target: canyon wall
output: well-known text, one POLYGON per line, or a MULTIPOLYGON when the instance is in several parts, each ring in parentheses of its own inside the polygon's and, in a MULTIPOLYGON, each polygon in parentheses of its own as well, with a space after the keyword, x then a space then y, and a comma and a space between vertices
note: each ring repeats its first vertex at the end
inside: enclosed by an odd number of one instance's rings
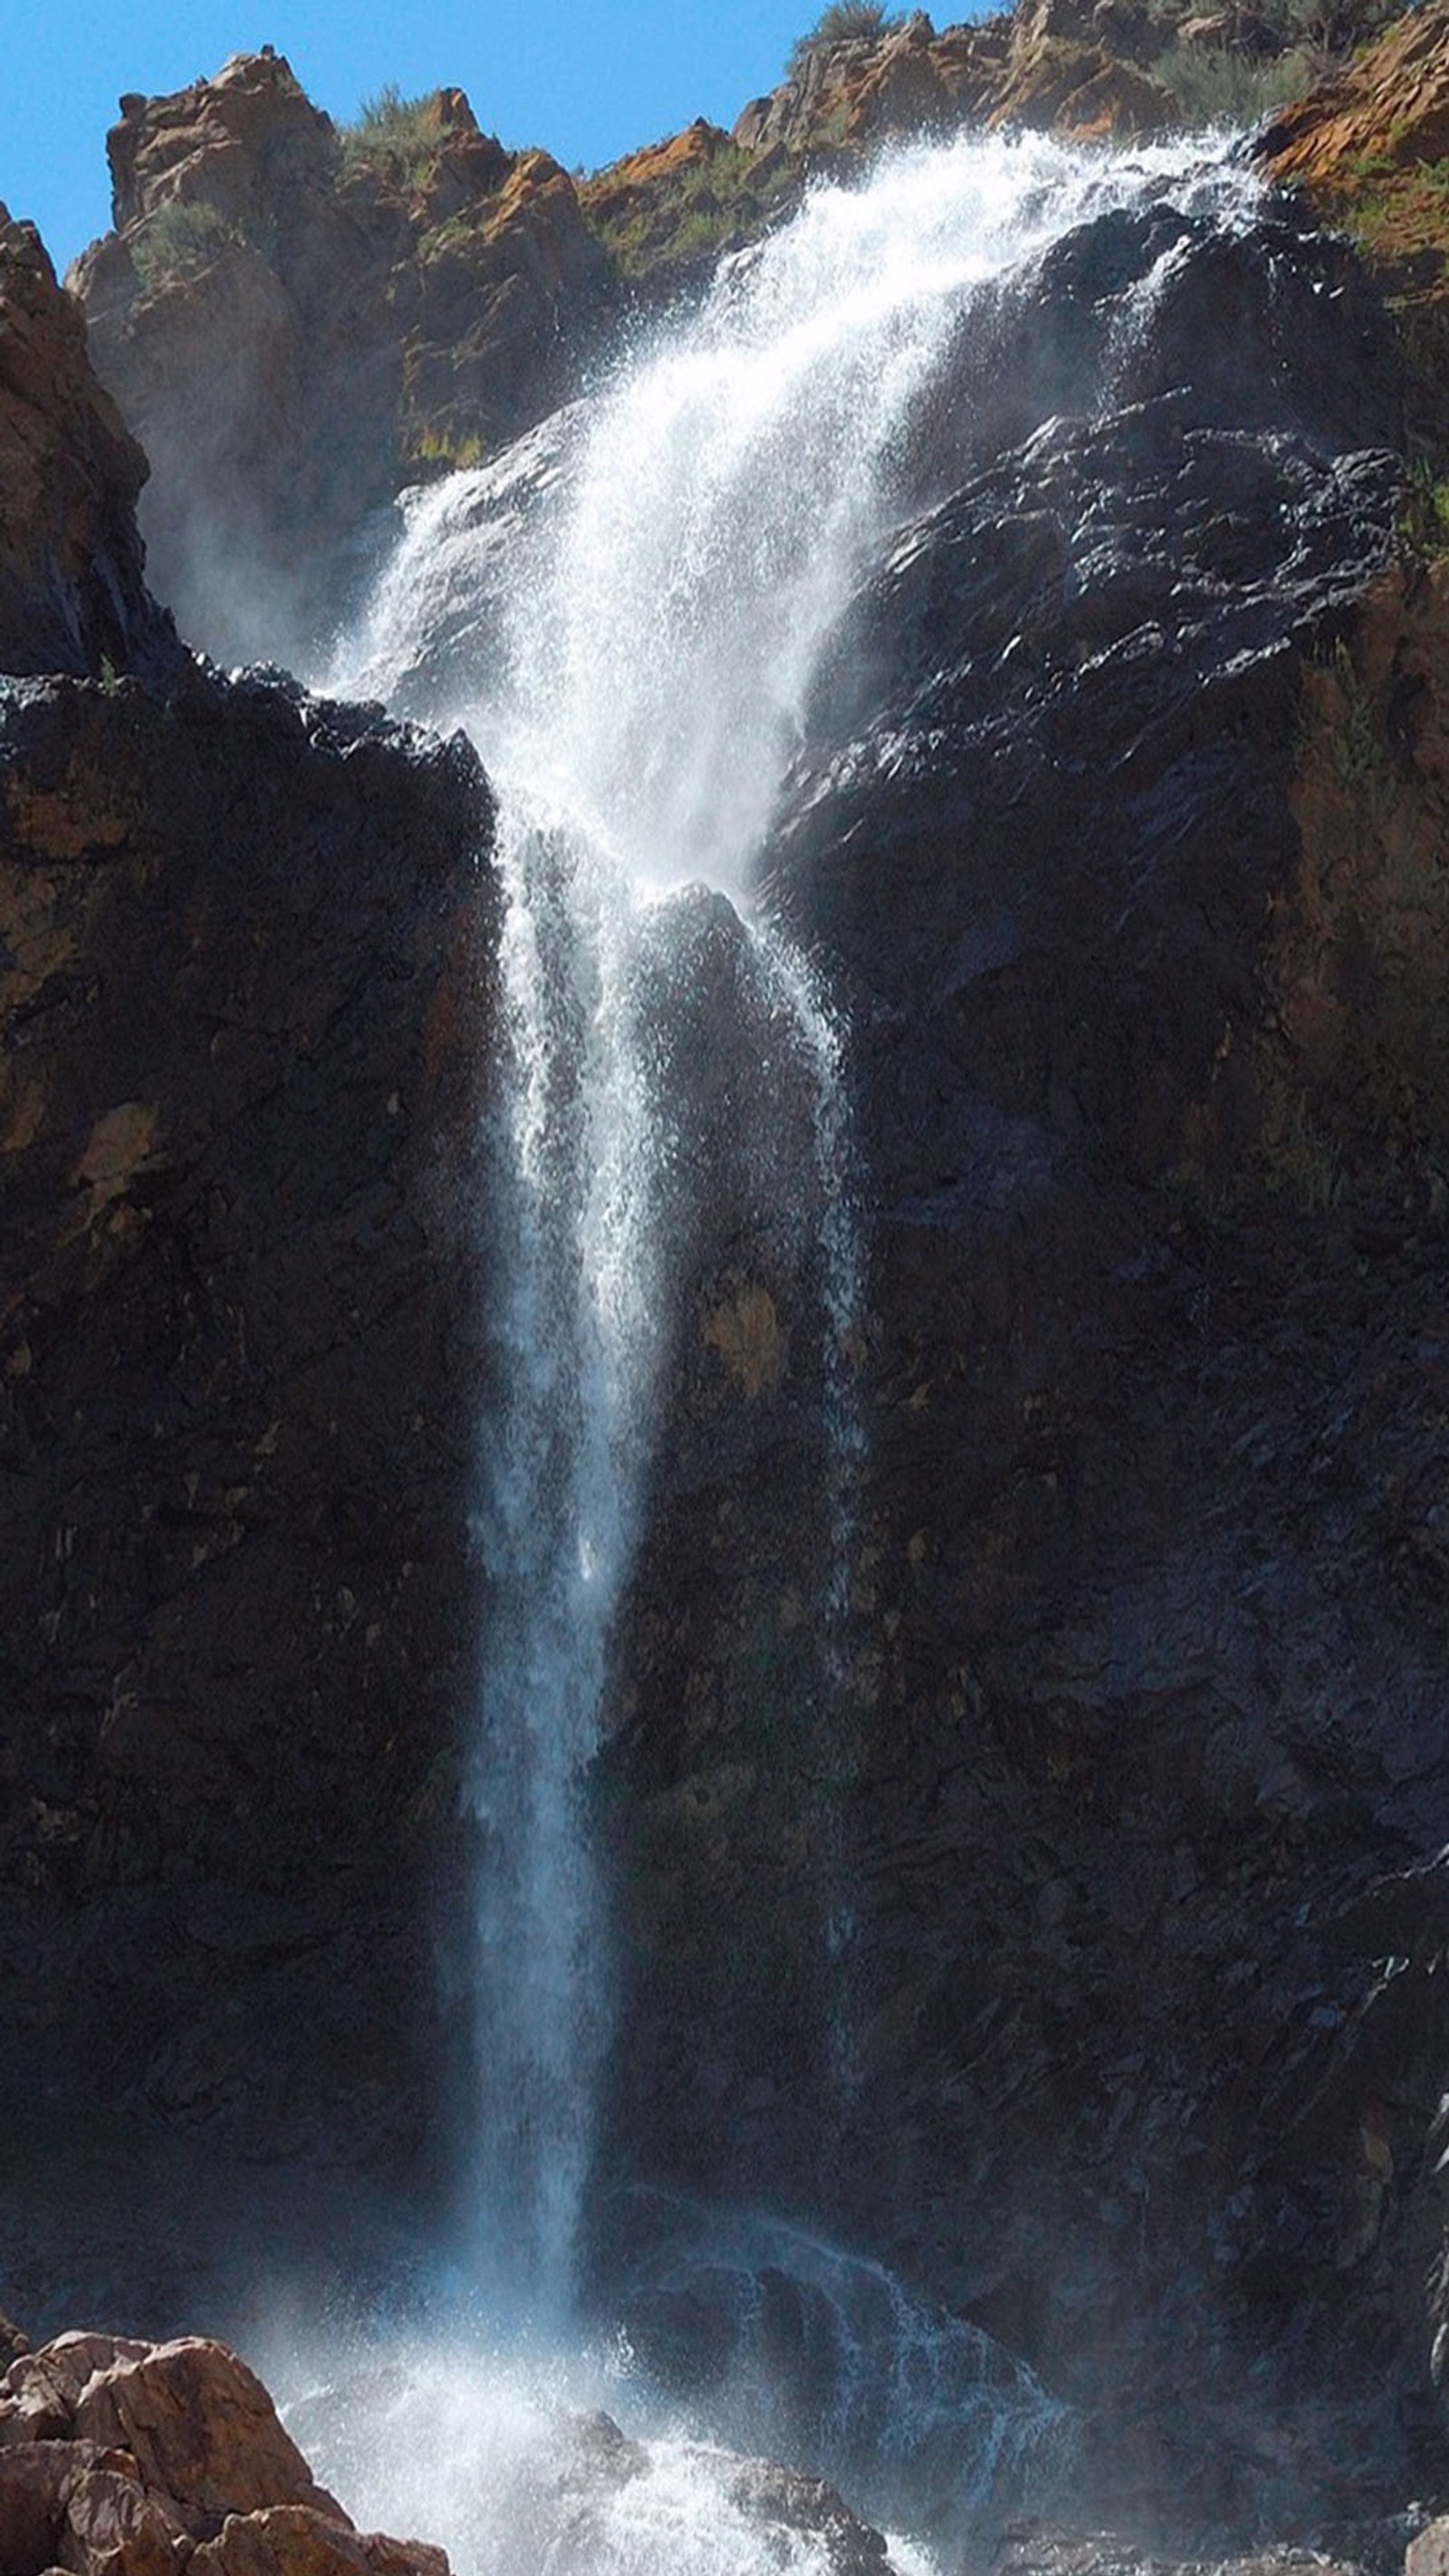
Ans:
MULTIPOLYGON (((635 2177, 780 2205, 858 2238, 999 2334, 1102 2427, 1082 2491, 1195 2528, 1380 2505, 1441 2480, 1438 2152, 1446 2054, 1441 1801, 1446 1477, 1442 1279, 1449 1143, 1442 1031, 1449 588, 1436 509, 1405 473, 1434 395, 1433 335, 1349 249, 1280 207, 1229 246, 1163 211, 1084 228, 958 350, 902 475, 901 525, 867 572, 814 698, 768 855, 767 896, 847 1010, 869 1289, 846 1355, 863 1430, 840 1639, 822 1637, 818 1406, 789 1260, 727 1238, 696 1255, 654 1509, 620 1634, 595 1814, 616 1887, 628 1974, 599 2207, 635 2177), (1130 306, 1139 326, 1104 409, 1079 394, 1130 306)), ((0 305, 54 342, 41 370, 0 376, 0 439, 36 396, 64 462, 65 524, 7 559, 0 864, 4 981, 6 1692, 0 1748, 0 1899, 16 1978, 0 2073, 18 2103, 127 2103, 230 2154, 425 2174, 459 2034, 436 1954, 463 1879, 456 1790, 474 1681, 467 1503, 490 1416, 489 1241, 475 1146, 493 1006, 489 791, 472 755, 259 674, 226 684, 185 657, 139 585, 136 449, 79 365, 74 315, 12 227, 0 305)), ((253 649, 269 614, 206 584, 188 496, 224 471, 261 600, 296 531, 267 474, 308 454, 381 277, 422 299, 372 345, 343 498, 307 498, 336 539, 418 459, 410 419, 494 443, 564 391, 623 274, 562 174, 494 148, 447 92, 422 176, 347 177, 337 138, 265 56, 172 103, 128 102, 114 151, 120 230, 83 269, 94 352, 152 455, 163 591, 222 601, 216 649, 253 649), (168 203, 207 207, 179 281, 149 284, 137 245, 168 203), (217 334, 248 354, 204 457, 186 423, 217 334), (272 404, 296 443, 263 453, 272 404)), ((1436 7, 1378 65, 1385 153, 1414 99, 1416 188, 1433 161, 1436 7)), ((1278 135, 1285 175, 1331 162, 1340 89, 1278 135)), ((889 55, 919 82, 987 52, 918 31, 889 55)), ((794 108, 776 102, 735 149, 795 150, 794 108)))

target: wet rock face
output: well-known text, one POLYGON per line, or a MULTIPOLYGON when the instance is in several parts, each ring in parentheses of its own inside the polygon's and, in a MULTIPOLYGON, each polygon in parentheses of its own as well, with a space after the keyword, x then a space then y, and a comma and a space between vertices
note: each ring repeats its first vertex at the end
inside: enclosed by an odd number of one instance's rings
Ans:
POLYGON ((154 477, 144 516, 153 588, 174 607, 185 636, 229 663, 284 649, 289 659, 316 653, 339 609, 333 549, 408 476, 476 456, 523 429, 561 397, 564 342, 585 337, 608 283, 608 262, 585 228, 569 178, 543 153, 510 154, 479 130, 466 98, 451 89, 417 105, 397 131, 350 143, 304 97, 284 59, 268 52, 234 57, 215 78, 161 99, 128 98, 110 138, 116 229, 79 261, 71 279, 86 308, 93 362, 150 458, 154 477))
POLYGON ((145 592, 133 510, 147 471, 145 458, 87 366, 83 318, 61 292, 36 231, 0 212, 0 482, 6 501, 0 528, 0 670, 98 672, 104 657, 120 671, 164 660, 175 643, 145 592))
MULTIPOLYGON (((1165 204, 1139 211, 1119 210, 1058 241, 1031 272, 972 302, 919 434, 913 469, 923 498, 958 488, 971 470, 1027 438, 1056 414, 1071 418, 1105 407, 1112 413, 1171 394, 1184 428, 1290 432, 1325 455, 1402 445, 1403 362, 1392 327, 1360 263, 1347 246, 1270 207, 1234 232, 1165 204)), ((1235 506, 1230 477, 1224 507, 1235 506)))
MULTIPOLYGON (((1428 1176, 1392 1159, 1343 1202, 1297 1167, 1254 1065, 1308 824, 1299 788, 1313 689, 1390 550, 1399 498, 1395 367, 1370 365, 1354 322, 1336 387, 1328 335, 1284 333, 1276 378, 1234 386, 1212 335, 1171 327, 1126 362, 1127 405, 1038 423, 904 531, 859 594, 817 692, 770 856, 769 895, 849 998, 872 1278, 856 1380, 866 1435, 836 1676, 800 1645, 797 1524, 762 1470, 665 1490, 626 1652, 636 1700, 614 1755, 635 1796, 618 1829, 636 1969, 618 2133, 656 2173, 745 2200, 811 2207, 949 2293, 1077 2402, 1108 2409, 1103 2478, 1180 2523, 1329 2505, 1376 2469, 1390 2496, 1434 2423, 1422 2281, 1439 2226, 1428 2178, 1442 2058, 1440 1821, 1424 1731, 1445 1643, 1437 1576, 1397 1555, 1383 1476, 1427 1489, 1444 1470, 1430 1392, 1441 1247, 1428 1176), (1285 2439, 1271 2456, 1243 2428, 1243 2355, 1267 2356, 1285 2439)), ((1438 813, 1442 683, 1386 634, 1371 691, 1387 722, 1373 794, 1438 813)), ((1235 272, 1244 339, 1269 338, 1278 264, 1247 249, 1235 272)), ((767 1460, 790 1369, 771 1395, 733 1393, 737 1437, 767 1460)), ((1171 255, 1180 315, 1209 312, 1217 287, 1186 236, 1171 255)), ((1105 260, 1089 237, 1055 262, 1065 295, 1105 260)), ((696 1385, 665 1454, 688 1455, 696 1385)))
POLYGON ((489 798, 473 757, 262 679, 231 687, 184 674, 165 700, 133 684, 9 683, 0 699, 0 1157, 8 1208, 1 1292, 6 1678, 0 1726, 0 1911, 18 1982, 0 2053, 6 2100, 39 2108, 53 2086, 149 2107, 261 2154, 406 2160, 422 2118, 414 2005, 429 1994, 422 1820, 450 1807, 437 1776, 466 1692, 468 1411, 481 1297, 467 1182, 490 933, 489 798))

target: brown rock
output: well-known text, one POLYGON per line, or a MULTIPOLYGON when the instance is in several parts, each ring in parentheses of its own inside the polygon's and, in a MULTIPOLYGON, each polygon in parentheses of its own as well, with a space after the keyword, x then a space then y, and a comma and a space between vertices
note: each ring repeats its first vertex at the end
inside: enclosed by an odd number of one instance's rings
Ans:
POLYGON ((133 509, 147 471, 145 458, 90 369, 81 314, 60 289, 36 231, 0 210, 0 486, 6 501, 0 521, 0 671, 98 673, 107 659, 119 669, 143 665, 165 647, 166 631, 145 594, 133 509))
POLYGON ((86 2441, 41 2440, 18 2444, 0 2451, 0 2567, 6 2576, 39 2576, 54 2563, 79 2576, 169 2576, 179 2562, 177 2545, 185 2541, 184 2523, 165 2499, 146 2495, 133 2457, 86 2441))
POLYGON ((1449 0, 1430 0, 1430 5, 1404 13, 1374 45, 1274 118, 1260 145, 1263 169, 1278 184, 1302 190, 1322 219, 1351 232, 1392 309, 1399 314, 1409 368, 1409 425, 1415 449, 1440 451, 1449 433, 1449 234, 1440 172, 1449 153, 1449 0))
POLYGON ((121 119, 108 138, 115 225, 123 231, 169 203, 205 204, 230 221, 265 221, 276 191, 317 179, 331 159, 332 122, 306 99, 287 62, 267 46, 259 54, 233 56, 214 77, 155 101, 133 94, 121 99, 121 119))
POLYGON ((307 2463, 280 2423, 266 2390, 245 2364, 221 2344, 202 2338, 184 2338, 119 2357, 89 2381, 74 2411, 75 2434, 107 2446, 122 2446, 134 2456, 145 2489, 175 2500, 190 2527, 219 2512, 246 2513, 262 2506, 297 2503, 344 2520, 341 2508, 313 2481, 307 2463))
POLYGON ((948 131, 965 124, 1023 125, 1082 138, 1112 135, 1130 141, 1169 130, 1178 119, 1175 104, 1162 88, 1117 55, 1136 50, 1139 32, 1133 18, 1120 45, 1125 0, 1035 0, 1014 15, 936 32, 920 12, 878 38, 852 41, 808 54, 797 72, 768 98, 751 102, 734 125, 734 141, 752 152, 851 153, 893 137, 948 131))
POLYGON ((36 2576, 52 2562, 63 2517, 67 2483, 75 2473, 71 2447, 60 2441, 30 2440, 0 2450, 0 2566, 8 2576, 36 2576))
POLYGON ((266 51, 232 58, 217 76, 161 99, 128 98, 109 140, 117 231, 87 251, 70 277, 88 312, 94 363, 153 462, 144 520, 155 586, 175 605, 185 632, 226 661, 304 652, 333 614, 320 567, 341 535, 418 470, 471 459, 539 418, 563 389, 566 332, 586 323, 609 283, 609 262, 583 221, 571 179, 544 153, 512 154, 480 130, 463 93, 449 88, 406 109, 400 124, 342 135, 306 100, 285 59, 266 51))
MULTIPOLYGON (((20 2441, 67 2437, 73 2430, 76 2406, 91 2380, 121 2360, 142 2358, 150 2348, 143 2342, 87 2332, 67 2332, 35 2352, 18 2358, 6 2373, 4 2389, 14 2403, 9 2439, 20 2441)), ((0 2426, 0 2441, 8 2438, 0 2426)))
POLYGON ((1449 2576, 1449 2517, 1440 2516, 1430 2522, 1409 2544, 1405 2559, 1405 2576, 1449 2576))
POLYGON ((994 127, 1020 126, 1082 141, 1112 138, 1121 142, 1147 140, 1171 130, 1180 120, 1180 111, 1168 91, 1144 73, 1114 59, 1100 46, 1046 36, 1019 51, 988 121, 994 127))
POLYGON ((1262 159, 1274 180, 1338 198, 1379 188, 1393 169, 1411 171, 1449 156, 1449 7, 1441 0, 1404 15, 1372 48, 1281 112, 1263 141, 1262 159))
POLYGON ((147 2493, 140 2482, 134 2462, 108 2457, 73 2473, 66 2490, 64 2516, 56 2546, 57 2563, 77 2576, 171 2576, 184 2561, 186 2525, 167 2500, 147 2493))
POLYGON ((290 2505, 227 2518, 219 2535, 196 2550, 188 2564, 194 2576, 450 2576, 446 2553, 428 2544, 360 2533, 305 2506, 290 2505))

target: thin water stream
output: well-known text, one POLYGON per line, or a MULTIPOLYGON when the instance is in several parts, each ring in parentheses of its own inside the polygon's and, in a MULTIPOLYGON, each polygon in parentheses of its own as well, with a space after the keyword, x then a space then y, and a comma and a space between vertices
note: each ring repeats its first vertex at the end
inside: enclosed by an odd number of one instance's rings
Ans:
MULTIPOLYGON (((478 1828, 477 1975, 478 2131, 469 2144, 474 2222, 466 2263, 486 2314, 556 2353, 568 2347, 575 2250, 615 2005, 609 1918, 588 1835, 584 1792, 600 1739, 611 1639, 647 1506, 655 1430, 691 1237, 678 1218, 698 1104, 680 1101, 680 1052, 663 1035, 689 969, 705 886, 743 917, 765 1032, 746 1128, 784 1225, 814 1211, 817 1311, 833 1473, 831 1573, 816 1611, 826 1634, 843 1615, 853 1482, 863 1440, 846 1353, 861 1299, 862 1260, 848 1103, 848 1044, 818 978, 775 929, 750 922, 751 873, 798 739, 803 705, 853 583, 901 512, 908 431, 976 295, 1097 213, 1163 196, 1231 223, 1251 202, 1250 182, 1186 150, 1084 157, 1043 141, 975 140, 898 155, 857 191, 822 190, 762 248, 726 264, 701 310, 636 353, 598 393, 489 466, 404 499, 399 534, 326 685, 469 728, 500 793, 505 1070, 488 1220, 507 1247, 498 1330, 507 1403, 481 1437, 477 1532, 488 1597, 469 1797, 478 1828), (807 1180, 781 1167, 776 1102, 804 1088, 807 1180)), ((909 2460, 926 2409, 934 2457, 957 2441, 962 2492, 990 2485, 1009 2419, 1015 2476, 1061 2420, 1027 2375, 859 2266, 875 2324, 858 2347, 896 2383, 849 2399, 831 2464, 844 2476, 852 2451, 909 2460)), ((675 2447, 593 2511, 590 2566, 649 2569, 704 2564, 752 2569, 761 2544, 733 2524, 700 2454, 675 2447)), ((516 2517, 519 2460, 537 2462, 550 2402, 495 2358, 468 2399, 452 2363, 443 2405, 474 2426, 446 2447, 473 2462, 453 2541, 458 2571, 572 2563, 562 2543, 484 2544, 478 2495, 516 2517)), ((849 2081, 849 1904, 831 1910, 836 2064, 849 2081)), ((811 2295, 841 2317, 830 2249, 813 2248, 811 2295)), ((433 2531, 421 2498, 401 2519, 433 2531)))

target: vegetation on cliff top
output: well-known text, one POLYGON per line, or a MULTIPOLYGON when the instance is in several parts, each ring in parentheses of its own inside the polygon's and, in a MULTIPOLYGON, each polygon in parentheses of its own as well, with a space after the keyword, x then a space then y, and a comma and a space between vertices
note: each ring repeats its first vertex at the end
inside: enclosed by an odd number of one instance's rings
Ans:
POLYGON ((845 43, 859 40, 874 41, 891 32, 900 22, 899 16, 888 13, 880 0, 830 0, 811 28, 794 41, 787 62, 787 77, 795 78, 815 54, 828 52, 845 43))
POLYGON ((364 175, 406 187, 422 185, 438 155, 440 132, 433 96, 405 97, 396 83, 389 83, 363 104, 357 123, 339 129, 343 173, 349 176, 364 175))

